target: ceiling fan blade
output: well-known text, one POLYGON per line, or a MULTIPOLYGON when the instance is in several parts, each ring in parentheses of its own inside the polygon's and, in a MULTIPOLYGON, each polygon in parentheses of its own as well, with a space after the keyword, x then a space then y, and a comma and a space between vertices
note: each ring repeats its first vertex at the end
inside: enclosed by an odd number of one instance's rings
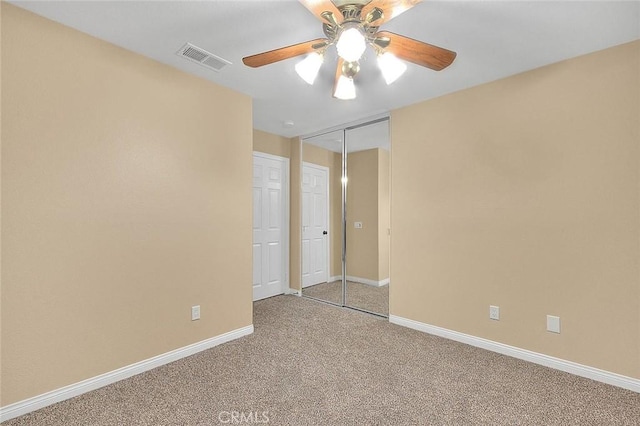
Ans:
POLYGON ((313 40, 293 45, 261 53, 243 58, 242 60, 245 65, 256 68, 290 58, 312 52, 319 46, 326 46, 327 40, 325 39, 316 39, 313 40))
POLYGON ((373 9, 378 8, 383 12, 383 16, 379 19, 370 22, 375 24, 377 27, 388 21, 396 17, 421 2, 423 0, 374 0, 363 8, 360 16, 366 17, 373 9))
POLYGON ((342 70, 344 62, 344 61, 345 60, 340 57, 339 56, 336 71, 333 88, 332 93, 332 95, 335 99, 336 88, 337 90, 338 82, 339 78, 341 77, 343 73, 342 70))
POLYGON ((377 33, 377 37, 389 38, 390 42, 385 51, 392 53, 399 58, 431 69, 437 71, 444 69, 452 63, 456 56, 455 52, 390 32, 382 31, 377 33))
POLYGON ((327 22, 330 24, 334 25, 331 18, 323 16, 323 12, 331 12, 336 19, 339 19, 342 15, 333 3, 329 0, 298 0, 303 5, 312 13, 322 22, 327 22))
POLYGON ((318 43, 316 43, 311 46, 313 50, 316 50, 324 48, 328 46, 329 44, 329 43, 328 39, 322 39, 322 41, 318 43))

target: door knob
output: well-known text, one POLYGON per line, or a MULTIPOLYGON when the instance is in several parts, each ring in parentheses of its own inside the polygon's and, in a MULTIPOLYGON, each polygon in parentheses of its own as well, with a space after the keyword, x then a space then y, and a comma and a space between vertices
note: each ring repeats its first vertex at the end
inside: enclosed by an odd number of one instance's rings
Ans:
POLYGON ((327 230, 323 231, 323 235, 327 235, 329 233, 326 231, 327 230))

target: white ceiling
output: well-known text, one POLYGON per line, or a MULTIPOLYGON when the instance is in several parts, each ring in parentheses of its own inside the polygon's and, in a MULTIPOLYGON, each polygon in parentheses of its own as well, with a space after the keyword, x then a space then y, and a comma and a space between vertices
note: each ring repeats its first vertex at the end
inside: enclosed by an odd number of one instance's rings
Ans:
POLYGON ((369 49, 362 63, 362 69, 356 78, 358 98, 352 101, 340 101, 331 97, 335 66, 335 49, 331 48, 314 86, 309 86, 296 75, 294 66, 298 59, 291 59, 256 69, 243 66, 242 57, 324 36, 320 22, 296 0, 211 0, 198 1, 11 1, 16 5, 148 57, 246 94, 253 98, 254 128, 288 137, 311 134, 368 117, 383 115, 394 109, 559 61, 634 40, 640 39, 640 1, 445 1, 427 0, 386 24, 382 28, 455 51, 459 54, 450 68, 437 72, 410 64, 407 73, 391 86, 386 85, 376 66, 373 52, 369 49), (180 57, 175 54, 188 41, 233 63, 217 73, 180 57), (286 121, 294 122, 293 127, 284 127, 286 121))

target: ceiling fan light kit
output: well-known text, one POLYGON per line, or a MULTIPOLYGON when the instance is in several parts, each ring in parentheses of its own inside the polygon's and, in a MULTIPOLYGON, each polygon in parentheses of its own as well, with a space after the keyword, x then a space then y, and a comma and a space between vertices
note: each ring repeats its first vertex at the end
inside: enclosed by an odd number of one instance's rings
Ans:
POLYGON ((366 42, 364 34, 361 31, 355 24, 348 24, 350 27, 344 27, 336 43, 336 49, 339 56, 348 62, 354 62, 360 60, 366 48, 366 42))
POLYGON ((385 52, 378 55, 378 64, 385 80, 388 85, 392 84, 395 81, 406 71, 407 65, 403 61, 399 60, 396 56, 389 52, 385 52))
POLYGON ((295 65, 295 70, 301 78, 309 84, 313 84, 319 72, 327 48, 335 43, 338 56, 338 61, 334 84, 333 96, 338 99, 355 99, 356 93, 354 78, 360 70, 359 61, 369 44, 376 51, 378 58, 378 65, 387 84, 391 84, 399 78, 407 69, 406 61, 438 71, 442 70, 451 64, 456 56, 455 52, 390 32, 378 31, 381 25, 421 2, 423 0, 298 0, 321 21, 326 38, 309 41, 243 58, 244 65, 258 67, 301 55, 308 54, 304 59, 295 65))
POLYGON ((298 75, 306 82, 312 86, 317 76, 324 59, 323 54, 316 52, 311 52, 306 58, 295 65, 295 69, 298 75))
POLYGON ((344 75, 339 76, 333 96, 338 99, 345 100, 356 99, 356 91, 354 82, 352 77, 348 77, 344 75))

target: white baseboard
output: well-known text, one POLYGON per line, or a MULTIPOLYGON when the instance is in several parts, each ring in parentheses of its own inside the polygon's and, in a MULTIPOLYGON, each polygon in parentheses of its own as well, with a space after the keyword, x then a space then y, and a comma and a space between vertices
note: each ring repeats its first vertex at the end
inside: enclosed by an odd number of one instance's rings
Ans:
POLYGON ((478 337, 423 323, 394 315, 389 315, 389 322, 410 328, 430 334, 438 336, 509 356, 569 373, 640 393, 640 380, 630 377, 584 365, 543 354, 515 347, 478 337))
POLYGON ((360 283, 377 287, 380 287, 389 284, 389 278, 383 279, 385 280, 378 281, 365 278, 353 276, 348 276, 347 274, 347 281, 351 281, 353 282, 360 283))
MULTIPOLYGON (((379 287, 389 284, 390 280, 389 278, 379 281, 372 280, 364 278, 353 276, 346 276, 347 280, 350 281, 369 285, 379 287)), ((343 276, 332 276, 328 278, 327 283, 331 283, 337 281, 341 281, 343 276)), ((307 286, 305 287, 311 287, 307 286)))
POLYGON ((202 351, 253 333, 253 324, 245 327, 199 342, 117 369, 49 392, 17 402, 0 408, 0 422, 8 420, 31 412, 47 406, 82 394, 116 382, 202 351))

